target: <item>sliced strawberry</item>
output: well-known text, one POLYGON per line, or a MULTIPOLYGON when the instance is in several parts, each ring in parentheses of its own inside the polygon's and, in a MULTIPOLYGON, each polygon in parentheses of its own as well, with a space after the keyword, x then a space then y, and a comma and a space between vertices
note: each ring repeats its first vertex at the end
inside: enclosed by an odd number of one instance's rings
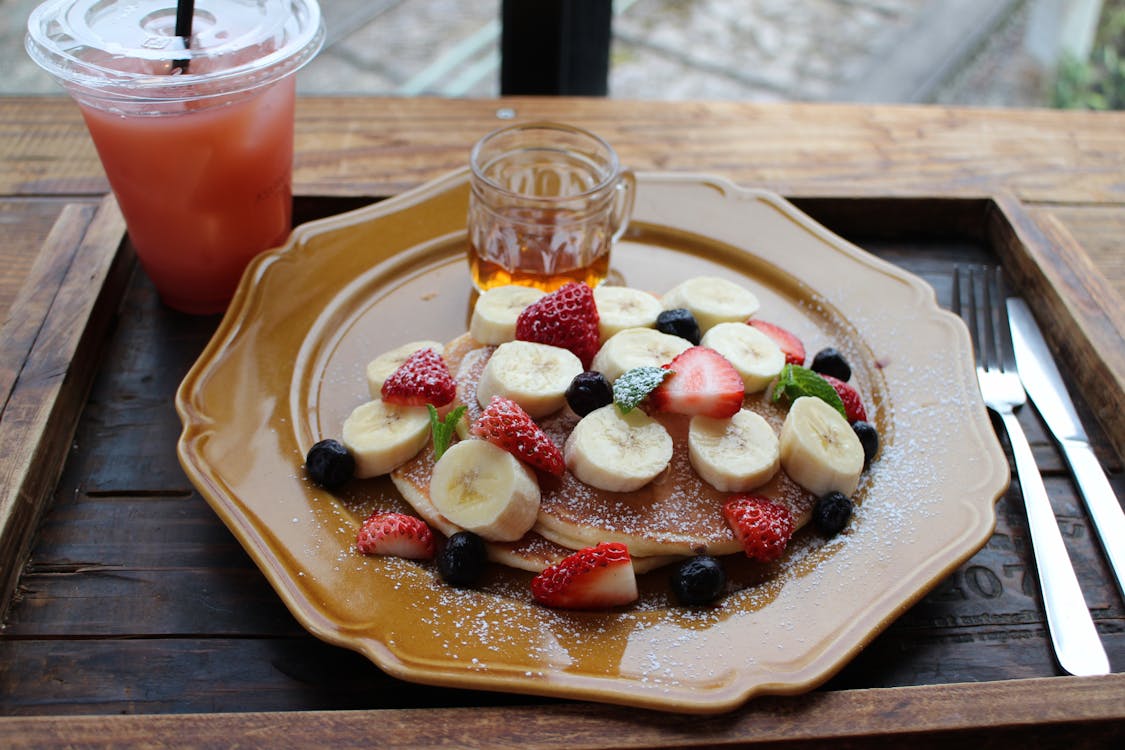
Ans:
POLYGON ((433 534, 425 522, 414 516, 396 512, 376 512, 364 520, 357 535, 357 549, 361 554, 376 555, 388 555, 411 559, 429 559, 435 555, 435 544, 433 534))
POLYGON ((822 377, 831 385, 840 397, 844 404, 847 422, 852 423, 859 421, 867 421, 867 414, 860 395, 853 386, 832 376, 821 373, 822 377))
POLYGON ((500 396, 493 396, 489 404, 470 429, 473 434, 494 444, 534 467, 559 477, 564 473, 565 464, 562 452, 550 438, 516 402, 500 396))
POLYGON ((723 506, 723 515, 748 557, 764 562, 770 562, 780 557, 793 533, 793 520, 788 509, 763 496, 744 494, 732 495, 723 506))
POLYGON ((649 403, 658 410, 688 415, 702 415, 717 418, 725 418, 737 413, 743 404, 744 386, 742 379, 729 361, 713 349, 697 346, 683 351, 667 367, 674 372, 649 394, 649 403))
POLYGON ((618 542, 604 542, 594 547, 582 549, 546 569, 531 581, 531 590, 535 600, 548 606, 571 609, 597 609, 622 605, 635 600, 638 595, 635 574, 627 546, 618 542))
POLYGON ((806 351, 802 342, 791 332, 775 324, 760 319, 752 318, 746 322, 768 336, 779 346, 785 356, 785 362, 789 364, 803 365, 806 357, 806 351))
POLYGON ((591 288, 584 283, 572 282, 539 299, 524 309, 517 319, 516 339, 555 346, 568 349, 580 359, 587 370, 600 345, 599 330, 599 317, 591 288))
POLYGON ((415 352, 386 379, 381 388, 382 399, 386 402, 400 405, 421 406, 429 404, 439 407, 449 404, 456 396, 456 385, 442 357, 430 347, 415 352))

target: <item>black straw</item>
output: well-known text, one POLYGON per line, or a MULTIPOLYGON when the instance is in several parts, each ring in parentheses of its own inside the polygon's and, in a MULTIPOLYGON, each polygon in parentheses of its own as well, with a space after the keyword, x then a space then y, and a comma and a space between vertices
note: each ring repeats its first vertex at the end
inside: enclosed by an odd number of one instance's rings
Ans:
MULTIPOLYGON (((194 10, 194 0, 177 0, 177 9, 174 33, 183 40, 184 48, 189 49, 191 45, 191 39, 194 10)), ((186 73, 189 63, 188 59, 173 60, 173 69, 186 73)))

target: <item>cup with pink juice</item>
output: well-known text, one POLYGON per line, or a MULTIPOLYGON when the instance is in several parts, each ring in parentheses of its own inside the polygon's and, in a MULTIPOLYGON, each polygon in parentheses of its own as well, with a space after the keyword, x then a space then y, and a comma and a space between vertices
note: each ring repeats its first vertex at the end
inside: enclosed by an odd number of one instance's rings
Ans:
POLYGON ((324 27, 316 0, 195 0, 190 37, 176 34, 176 0, 48 0, 34 11, 28 21, 27 49, 32 58, 62 84, 81 110, 140 261, 166 304, 187 313, 206 314, 224 311, 248 262, 258 253, 282 243, 291 229, 295 72, 315 55, 324 41, 324 27))

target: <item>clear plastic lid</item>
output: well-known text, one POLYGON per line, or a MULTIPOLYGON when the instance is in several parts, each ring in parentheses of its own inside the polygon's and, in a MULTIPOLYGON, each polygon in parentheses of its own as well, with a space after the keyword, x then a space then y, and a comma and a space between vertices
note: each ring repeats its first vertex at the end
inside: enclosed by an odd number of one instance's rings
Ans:
POLYGON ((69 88, 110 99, 193 99, 251 89, 274 81, 296 71, 316 54, 324 40, 324 28, 317 0, 196 0, 189 46, 175 32, 176 0, 48 0, 33 11, 28 21, 26 48, 32 59, 69 88))

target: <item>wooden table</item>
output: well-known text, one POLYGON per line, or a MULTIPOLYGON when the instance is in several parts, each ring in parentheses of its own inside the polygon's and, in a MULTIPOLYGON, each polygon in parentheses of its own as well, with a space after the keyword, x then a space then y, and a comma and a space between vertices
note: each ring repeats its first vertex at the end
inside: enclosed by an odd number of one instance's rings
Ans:
MULTIPOLYGON (((321 746, 370 740, 380 746, 707 747, 792 742, 797 748, 831 739, 862 746, 946 746, 952 741, 1030 741, 1039 746, 1106 747, 1125 735, 1125 613, 1062 463, 1033 410, 1021 410, 1116 674, 1099 678, 1060 677, 1051 658, 1035 589, 1021 584, 1026 558, 1024 521, 1013 489, 999 504, 996 536, 982 551, 899 620, 826 686, 805 696, 756 699, 728 716, 690 717, 400 683, 353 654, 317 642, 296 624, 236 542, 187 482, 174 457, 179 426, 171 401, 176 386, 218 323, 214 318, 188 318, 163 309, 133 260, 99 163, 74 105, 63 99, 0 100, 0 309, 3 313, 0 432, 0 553, 6 609, 0 639, 0 747, 57 747, 82 745, 321 746)), ((512 118, 565 120, 600 132, 636 170, 710 173, 779 192, 847 238, 927 278, 946 303, 953 262, 996 260, 1036 310, 1084 402, 1079 405, 1120 498, 1125 424, 1125 114, 797 104, 663 103, 531 98, 496 100, 306 99, 298 103, 295 184, 299 217, 318 216, 371 202, 460 167, 477 137, 512 118)))

